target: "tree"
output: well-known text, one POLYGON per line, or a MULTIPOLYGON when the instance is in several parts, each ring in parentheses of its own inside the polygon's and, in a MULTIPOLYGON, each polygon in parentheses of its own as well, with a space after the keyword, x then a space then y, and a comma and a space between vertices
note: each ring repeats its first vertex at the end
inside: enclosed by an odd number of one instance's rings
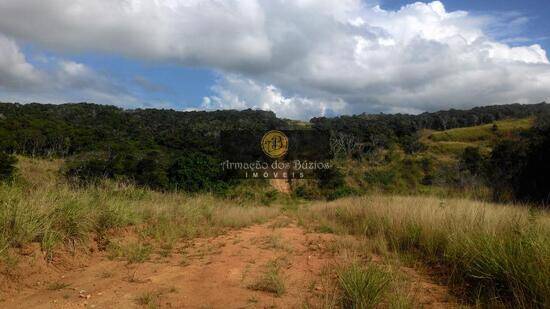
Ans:
POLYGON ((190 192, 209 191, 214 191, 221 188, 223 179, 221 172, 219 161, 212 157, 198 152, 194 152, 180 156, 174 160, 168 170, 168 176, 171 184, 178 189, 190 192))
POLYGON ((0 181, 3 181, 11 179, 14 175, 16 170, 16 166, 17 160, 14 156, 3 153, 0 152, 0 181))
POLYGON ((460 168, 463 170, 467 170, 473 175, 481 175, 483 171, 483 165, 484 159, 479 150, 479 148, 475 147, 467 147, 462 154, 459 163, 460 168))
POLYGON ((519 176, 525 165, 528 148, 527 142, 506 140, 496 145, 492 152, 489 161, 489 183, 493 189, 493 198, 497 201, 507 201, 516 197, 516 189, 518 186, 520 181, 519 176))
POLYGON ((409 134, 411 135, 406 135, 400 138, 399 141, 404 152, 408 154, 413 154, 421 151, 425 148, 423 144, 421 143, 419 139, 418 134, 409 134))
POLYGON ((152 188, 159 189, 164 189, 168 188, 169 183, 168 178, 166 171, 166 167, 161 153, 157 151, 151 151, 142 159, 137 163, 136 170, 135 178, 136 182, 140 185, 148 186, 152 188))

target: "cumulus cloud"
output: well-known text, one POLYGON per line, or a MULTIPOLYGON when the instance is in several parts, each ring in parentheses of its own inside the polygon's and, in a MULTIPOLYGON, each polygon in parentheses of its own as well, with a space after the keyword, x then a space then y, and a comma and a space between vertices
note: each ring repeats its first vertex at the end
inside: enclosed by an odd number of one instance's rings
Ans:
POLYGON ((25 86, 31 84, 38 84, 42 77, 38 71, 33 66, 27 62, 25 55, 21 51, 15 42, 0 34, 0 89, 21 89, 25 86))
POLYGON ((129 107, 140 103, 125 88, 107 77, 97 73, 91 68, 81 63, 57 58, 40 57, 39 61, 46 66, 37 67, 29 61, 20 48, 16 41, 0 34, 0 99, 4 101, 18 101, 27 102, 31 101, 44 102, 51 102, 84 101, 94 100, 101 103, 124 105, 129 107))
MULTIPOLYGON (((537 44, 513 47, 505 43, 506 39, 492 36, 494 29, 502 29, 504 17, 474 16, 464 11, 449 12, 442 2, 414 3, 395 11, 388 11, 360 0, 186 0, 126 0, 122 1, 102 0, 5 0, 0 3, 0 33, 36 43, 53 50, 68 51, 99 51, 178 65, 206 67, 217 71, 221 76, 213 89, 214 95, 204 98, 202 108, 257 108, 270 109, 285 117, 300 118, 337 113, 384 112, 417 112, 429 110, 515 102, 533 103, 550 98, 550 65, 545 51, 537 44)), ((526 23, 525 17, 516 14, 509 17, 517 28, 526 23)))
POLYGON ((296 118, 297 115, 305 119, 321 115, 327 115, 327 116, 340 114, 346 110, 347 104, 340 99, 330 100, 328 101, 321 99, 314 100, 298 96, 286 97, 275 86, 259 84, 252 79, 248 79, 233 75, 224 75, 212 89, 217 94, 209 97, 204 97, 202 104, 202 108, 209 110, 216 109, 245 109, 249 108, 274 111, 279 117, 290 118, 296 118))

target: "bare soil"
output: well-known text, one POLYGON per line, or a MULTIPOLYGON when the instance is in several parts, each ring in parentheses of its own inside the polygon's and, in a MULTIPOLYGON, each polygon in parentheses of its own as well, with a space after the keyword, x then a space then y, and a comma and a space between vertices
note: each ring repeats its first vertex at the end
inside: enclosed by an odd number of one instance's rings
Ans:
MULTIPOLYGON (((320 307, 328 292, 322 284, 324 273, 338 262, 338 256, 326 247, 328 243, 338 241, 338 236, 327 234, 307 233, 287 218, 279 219, 268 223, 231 231, 224 235, 212 238, 205 238, 179 243, 168 256, 152 255, 149 262, 130 264, 124 261, 110 260, 105 252, 90 248, 92 252, 84 254, 68 254, 56 257, 53 262, 47 263, 38 245, 21 248, 18 266, 2 274, 1 297, 0 307, 5 308, 230 308, 302 308, 306 303, 311 307, 320 307), (269 263, 277 260, 281 266, 280 274, 285 288, 283 295, 251 289, 251 285, 261 277, 269 263)), ((431 278, 411 268, 403 269, 412 282, 412 294, 418 307, 431 308, 457 307, 447 288, 434 282, 431 278)))

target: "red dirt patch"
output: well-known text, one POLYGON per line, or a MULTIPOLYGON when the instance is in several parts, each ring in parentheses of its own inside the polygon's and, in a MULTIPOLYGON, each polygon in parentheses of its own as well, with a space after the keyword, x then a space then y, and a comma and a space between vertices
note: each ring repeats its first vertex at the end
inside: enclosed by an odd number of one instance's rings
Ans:
MULTIPOLYGON (((145 306, 167 308, 301 308, 305 303, 316 304, 322 291, 315 283, 319 282, 322 270, 328 265, 333 265, 335 257, 326 248, 327 240, 335 241, 335 235, 307 233, 293 224, 279 228, 274 222, 233 231, 219 237, 198 239, 180 244, 169 257, 153 256, 149 262, 129 265, 123 261, 111 261, 102 253, 95 251, 83 262, 79 259, 76 267, 70 268, 65 265, 58 268, 45 264, 35 265, 35 273, 28 273, 9 285, 4 281, 1 308, 80 308, 84 306, 95 308, 139 308, 145 306), (282 260, 281 274, 286 290, 280 297, 272 293, 253 290, 247 287, 260 276, 269 262, 277 259, 282 260)), ((435 308, 446 307, 453 304, 446 289, 419 275, 412 268, 408 272, 418 287, 416 297, 424 306, 435 308)), ((34 261, 44 261, 36 247, 29 256, 35 255, 34 261)), ((31 258, 22 261, 30 262, 31 258)))

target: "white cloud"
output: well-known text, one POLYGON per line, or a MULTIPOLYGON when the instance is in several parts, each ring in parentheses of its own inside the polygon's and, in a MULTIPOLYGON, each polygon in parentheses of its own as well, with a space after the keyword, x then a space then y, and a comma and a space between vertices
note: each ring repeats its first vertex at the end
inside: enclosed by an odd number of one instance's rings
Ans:
POLYGON ((61 103, 70 101, 75 102, 94 100, 100 103, 116 104, 130 106, 138 104, 137 100, 116 83, 108 78, 99 74, 92 69, 81 63, 55 58, 38 57, 41 63, 46 64, 45 68, 39 68, 29 62, 16 42, 0 33, 0 101, 15 101, 28 102, 32 101, 61 103))
POLYGON ((37 70, 35 70, 33 66, 27 62, 25 56, 14 41, 0 34, 0 88, 21 89, 26 85, 39 83, 42 77, 37 70))
POLYGON ((328 101, 320 100, 313 100, 299 96, 285 97, 278 88, 272 85, 265 85, 259 84, 252 79, 248 79, 233 75, 224 75, 213 88, 216 95, 203 98, 202 108, 209 110, 220 109, 245 109, 249 108, 274 111, 278 117, 289 118, 294 118, 298 115, 305 119, 321 115, 335 115, 344 112, 346 108, 346 103, 341 100, 328 101))
POLYGON ((5 0, 0 2, 0 32, 53 50, 79 52, 100 51, 142 59, 211 68, 222 74, 212 95, 204 100, 204 108, 269 108, 286 117, 303 118, 321 114, 390 111, 419 111, 521 101, 528 103, 541 101, 550 97, 550 65, 545 51, 538 45, 511 47, 505 43, 506 39, 491 35, 495 29, 504 29, 508 19, 511 23, 510 33, 517 37, 516 30, 528 21, 524 16, 513 14, 504 17, 474 16, 464 11, 449 12, 440 1, 410 4, 396 11, 387 11, 359 0, 181 0, 126 0, 122 1, 102 0, 5 0))

